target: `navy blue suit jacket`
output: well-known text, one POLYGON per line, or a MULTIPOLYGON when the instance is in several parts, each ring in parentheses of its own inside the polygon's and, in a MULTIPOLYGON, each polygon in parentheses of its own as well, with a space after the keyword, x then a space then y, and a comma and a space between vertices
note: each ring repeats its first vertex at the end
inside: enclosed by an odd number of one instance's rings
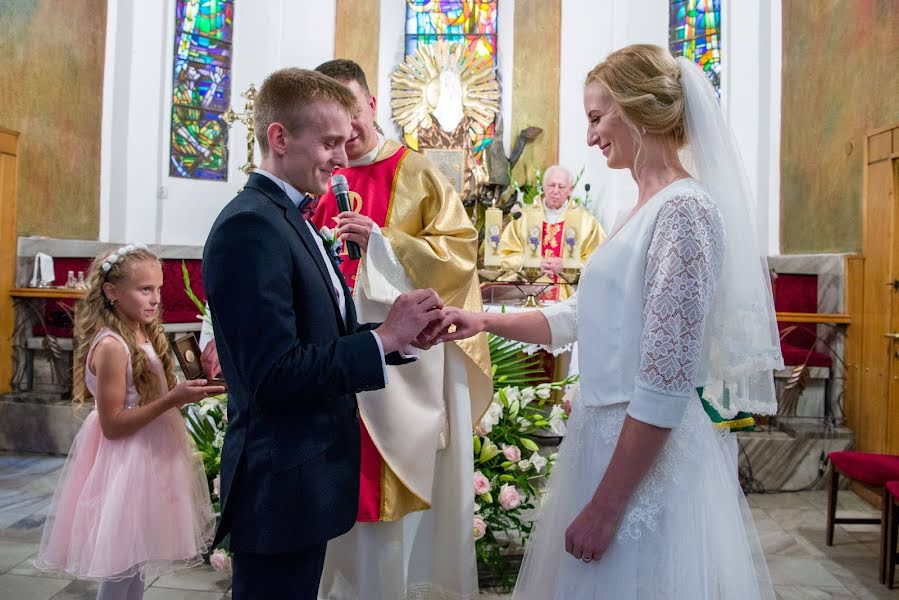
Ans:
MULTIPOLYGON (((380 351, 368 325, 358 325, 351 295, 341 277, 346 300, 346 324, 341 320, 336 294, 323 258, 297 207, 275 182, 260 174, 252 174, 243 190, 223 209, 213 226, 203 252, 203 279, 215 328, 218 353, 229 396, 228 405, 229 423, 222 453, 221 472, 221 520, 215 544, 229 533, 232 551, 259 554, 281 554, 299 551, 347 532, 354 525, 358 502, 360 445, 355 393, 385 386, 380 351)), ((387 355, 391 364, 402 362, 397 355, 387 355)))

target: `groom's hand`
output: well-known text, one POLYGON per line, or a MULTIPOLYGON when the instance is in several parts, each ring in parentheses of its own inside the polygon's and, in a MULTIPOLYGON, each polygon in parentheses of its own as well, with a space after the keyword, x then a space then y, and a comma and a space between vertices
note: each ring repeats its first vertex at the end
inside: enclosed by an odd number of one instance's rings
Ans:
POLYGON ((217 352, 216 342, 213 338, 207 344, 201 354, 201 364, 205 375, 209 378, 215 378, 221 373, 221 369, 217 352))
POLYGON ((434 290, 428 289, 419 289, 400 295, 392 306, 384 322, 375 330, 381 340, 385 354, 401 350, 417 341, 422 342, 422 333, 433 323, 442 321, 444 316, 443 310, 444 306, 443 302, 434 290))

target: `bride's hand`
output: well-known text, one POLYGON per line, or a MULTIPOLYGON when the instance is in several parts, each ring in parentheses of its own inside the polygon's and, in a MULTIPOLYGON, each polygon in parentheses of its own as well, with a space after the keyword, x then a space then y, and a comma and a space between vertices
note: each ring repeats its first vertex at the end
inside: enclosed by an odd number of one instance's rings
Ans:
POLYGON ((567 552, 577 559, 587 562, 599 561, 612 542, 616 534, 620 517, 620 511, 600 508, 596 508, 591 502, 584 508, 567 529, 565 537, 565 547, 567 552))
POLYGON ((444 317, 442 322, 434 328, 435 332, 432 335, 432 339, 437 343, 441 343, 469 338, 483 331, 484 327, 482 314, 469 312, 458 308, 448 306, 444 308, 444 317))

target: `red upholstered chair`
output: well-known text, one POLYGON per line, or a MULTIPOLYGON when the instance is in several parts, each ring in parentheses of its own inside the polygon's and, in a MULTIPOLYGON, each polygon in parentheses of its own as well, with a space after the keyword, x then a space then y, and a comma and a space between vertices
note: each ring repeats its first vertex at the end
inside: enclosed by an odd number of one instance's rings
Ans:
POLYGON ((829 492, 827 514, 826 545, 833 546, 834 524, 882 524, 882 518, 836 518, 837 498, 840 474, 847 477, 879 494, 883 494, 884 487, 887 482, 899 479, 899 456, 851 451, 836 451, 829 454, 832 470, 829 492))
MULTIPOLYGON (((776 312, 818 313, 818 276, 813 274, 800 274, 778 273, 774 287, 774 301, 776 312)), ((781 342, 781 347, 785 365, 794 366, 805 364, 811 367, 831 367, 832 360, 829 354, 815 350, 817 342, 815 331, 816 325, 808 323, 778 322, 778 327, 781 332, 788 327, 796 326, 796 329, 785 335, 781 342)))
POLYGON ((880 582, 886 584, 889 589, 893 588, 895 576, 895 570, 899 557, 897 553, 897 537, 899 537, 899 481, 890 481, 885 484, 883 510, 883 522, 881 540, 881 569, 880 582))

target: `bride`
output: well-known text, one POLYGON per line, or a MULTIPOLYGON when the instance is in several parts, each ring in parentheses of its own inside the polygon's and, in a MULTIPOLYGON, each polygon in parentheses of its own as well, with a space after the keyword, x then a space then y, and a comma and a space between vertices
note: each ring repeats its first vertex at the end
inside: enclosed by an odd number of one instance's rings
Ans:
POLYGON ((732 434, 718 434, 702 408, 695 388, 704 387, 704 394, 725 418, 743 410, 772 415, 776 409, 771 371, 782 364, 766 266, 758 247, 747 182, 736 148, 708 80, 693 63, 652 45, 633 45, 614 52, 587 75, 584 93, 589 145, 599 147, 610 168, 629 169, 638 187, 637 204, 583 268, 578 294, 567 301, 530 313, 478 314, 447 308, 440 341, 459 339, 484 331, 526 342, 556 347, 578 340, 580 391, 574 400, 568 428, 533 537, 529 543, 514 599, 726 599, 775 598, 751 516, 737 480, 736 442, 732 434))

